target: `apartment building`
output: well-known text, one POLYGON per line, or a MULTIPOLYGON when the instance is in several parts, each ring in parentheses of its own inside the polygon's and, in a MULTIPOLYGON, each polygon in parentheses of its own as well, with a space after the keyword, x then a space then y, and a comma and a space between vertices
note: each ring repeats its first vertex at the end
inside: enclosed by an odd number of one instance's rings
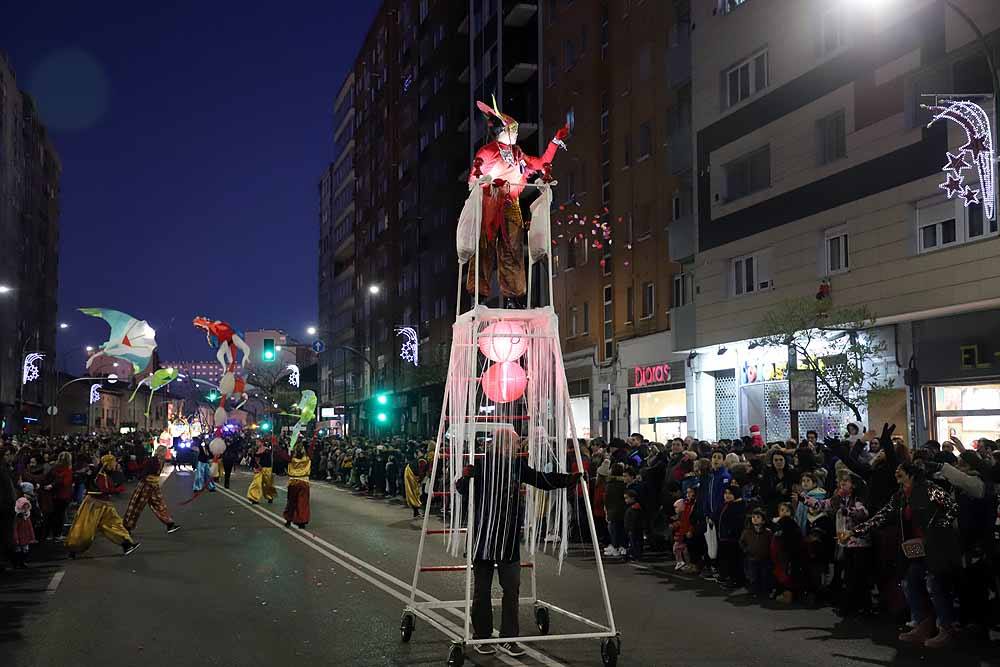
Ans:
POLYGON ((609 436, 640 432, 655 441, 688 434, 684 366, 686 355, 673 352, 671 309, 674 305, 674 277, 680 272, 671 247, 675 218, 690 217, 691 181, 690 102, 691 64, 687 2, 571 3, 548 1, 542 7, 544 128, 546 138, 570 118, 574 125, 568 153, 558 152, 552 173, 559 179, 553 216, 554 305, 560 317, 560 331, 576 426, 582 437, 609 436))
MULTIPOLYGON (((975 200, 942 190, 948 153, 960 155, 969 138, 957 124, 931 123, 933 116, 920 105, 967 94, 994 119, 993 78, 973 29, 948 3, 932 0, 898 2, 724 0, 691 4, 692 88, 696 190, 692 232, 697 240, 697 254, 683 265, 693 276, 692 302, 674 311, 674 329, 687 331, 690 430, 705 439, 746 434, 751 423, 763 425, 768 440, 789 435, 785 351, 751 347, 765 313, 788 298, 814 296, 821 281, 829 280, 834 308, 867 305, 878 319, 869 334, 887 343, 883 357, 868 362, 896 385, 867 409, 869 422, 893 421, 910 427, 896 429, 914 440, 995 437, 1000 433, 1000 296, 998 226, 975 200)), ((954 4, 984 32, 986 46, 995 56, 1000 16, 994 0, 955 0, 954 4)), ((841 409, 831 407, 800 415, 800 428, 841 433, 848 418, 841 409)), ((980 191, 991 189, 972 169, 964 169, 964 184, 980 191)))

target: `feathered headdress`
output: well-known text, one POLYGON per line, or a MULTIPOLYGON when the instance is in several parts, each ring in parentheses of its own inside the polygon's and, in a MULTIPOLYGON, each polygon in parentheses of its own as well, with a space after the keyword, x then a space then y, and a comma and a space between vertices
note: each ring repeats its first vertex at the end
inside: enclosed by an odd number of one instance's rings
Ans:
POLYGON ((494 95, 492 97, 493 106, 492 107, 481 101, 477 101, 477 107, 486 117, 495 134, 505 131, 516 133, 518 128, 518 124, 516 120, 510 116, 502 113, 499 109, 494 95))

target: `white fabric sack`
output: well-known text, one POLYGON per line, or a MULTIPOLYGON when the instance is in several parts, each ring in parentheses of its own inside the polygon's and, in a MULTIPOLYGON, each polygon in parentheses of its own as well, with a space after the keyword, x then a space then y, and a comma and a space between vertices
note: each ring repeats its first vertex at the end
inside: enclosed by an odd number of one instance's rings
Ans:
POLYGON ((709 518, 707 525, 705 536, 708 557, 712 560, 716 559, 718 555, 718 540, 717 529, 713 521, 709 518))
POLYGON ((472 184, 469 195, 463 207, 458 221, 456 233, 456 246, 458 259, 460 264, 465 264, 475 255, 480 240, 482 216, 482 202, 483 198, 482 185, 489 182, 490 178, 483 176, 472 184))
POLYGON ((552 199, 551 184, 546 183, 539 178, 533 182, 538 186, 539 195, 530 206, 531 216, 531 223, 528 233, 529 260, 533 263, 548 255, 551 242, 551 227, 550 214, 552 199))

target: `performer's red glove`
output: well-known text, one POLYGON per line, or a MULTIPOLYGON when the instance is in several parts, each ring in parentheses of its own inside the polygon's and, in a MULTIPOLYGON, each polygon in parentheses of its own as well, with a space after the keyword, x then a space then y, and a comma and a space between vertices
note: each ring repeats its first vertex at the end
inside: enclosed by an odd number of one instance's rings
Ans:
POLYGON ((570 132, 568 125, 565 125, 557 131, 555 137, 556 140, 563 141, 569 136, 570 132))
POLYGON ((574 486, 579 483, 583 476, 583 472, 576 472, 571 474, 571 480, 570 487, 574 486))
POLYGON ((493 184, 493 186, 499 189, 500 188, 504 188, 507 184, 507 182, 503 179, 494 179, 493 184))

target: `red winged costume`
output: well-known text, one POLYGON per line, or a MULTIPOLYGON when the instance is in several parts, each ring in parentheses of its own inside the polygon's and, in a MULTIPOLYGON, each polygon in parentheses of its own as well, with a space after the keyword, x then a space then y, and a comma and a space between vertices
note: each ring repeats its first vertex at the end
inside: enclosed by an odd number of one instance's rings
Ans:
MULTIPOLYGON (((519 197, 530 174, 537 172, 546 172, 560 146, 565 149, 564 141, 569 133, 568 127, 560 128, 540 158, 528 155, 516 144, 518 124, 515 119, 499 111, 494 100, 493 108, 481 101, 476 104, 486 116, 497 139, 481 147, 475 157, 469 179, 470 185, 483 175, 492 178, 491 182, 483 186, 482 224, 479 247, 479 294, 489 297, 493 271, 496 264, 501 293, 504 300, 521 299, 526 293, 526 282, 523 245, 524 223, 519 202, 519 197)), ((466 291, 475 293, 475 265, 470 261, 466 291)))

